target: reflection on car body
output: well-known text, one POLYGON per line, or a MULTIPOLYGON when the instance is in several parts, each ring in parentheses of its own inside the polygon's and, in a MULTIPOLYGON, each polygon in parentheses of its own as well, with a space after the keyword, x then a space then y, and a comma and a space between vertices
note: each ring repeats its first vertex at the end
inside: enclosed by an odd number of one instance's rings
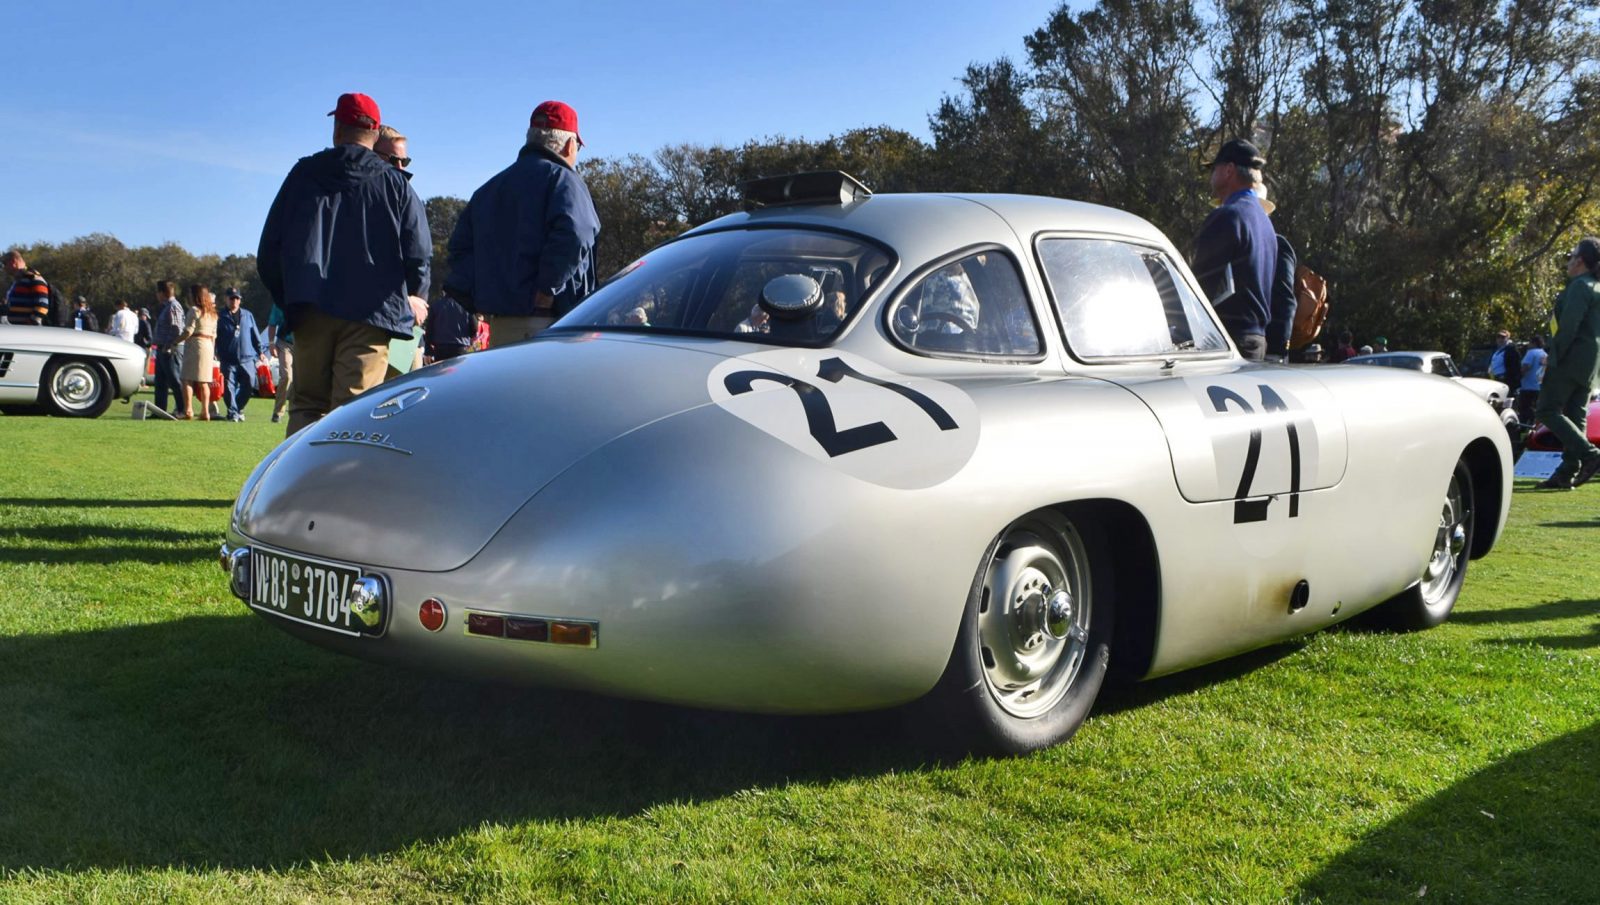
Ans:
POLYGON ((1017 753, 1064 740, 1083 722, 1106 675, 1157 676, 1322 628, 1357 614, 1416 629, 1446 618, 1472 558, 1488 553, 1502 526, 1510 493, 1508 440, 1493 412, 1455 387, 1378 368, 1306 369, 1246 362, 1235 353, 1172 243, 1142 219, 1103 207, 1031 196, 870 195, 841 173, 756 183, 752 210, 713 221, 651 251, 535 340, 423 368, 357 399, 283 443, 246 480, 222 552, 235 592, 276 626, 311 642, 361 657, 701 706, 785 713, 877 709, 925 697, 941 732, 975 748, 1017 753), (285 614, 312 605, 301 588, 254 600, 250 550, 321 573, 340 566, 365 627, 353 636, 320 628, 316 618, 345 625, 343 609, 285 614), (326 440, 376 429, 410 456, 326 440), (445 481, 467 464, 486 480, 445 481), (407 393, 404 412, 373 420, 407 393), (766 314, 766 331, 749 329, 754 310, 766 314), (616 316, 646 306, 643 324, 616 316))

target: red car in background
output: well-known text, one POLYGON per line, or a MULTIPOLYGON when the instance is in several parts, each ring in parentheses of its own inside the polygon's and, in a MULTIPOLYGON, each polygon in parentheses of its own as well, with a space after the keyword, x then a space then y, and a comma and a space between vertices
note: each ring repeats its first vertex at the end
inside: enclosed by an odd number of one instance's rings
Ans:
MULTIPOLYGON (((1545 425, 1541 424, 1525 438, 1524 451, 1538 451, 1561 452, 1562 448, 1558 440, 1545 425)), ((1587 412, 1586 433, 1590 442, 1600 446, 1600 398, 1591 398, 1587 412)))

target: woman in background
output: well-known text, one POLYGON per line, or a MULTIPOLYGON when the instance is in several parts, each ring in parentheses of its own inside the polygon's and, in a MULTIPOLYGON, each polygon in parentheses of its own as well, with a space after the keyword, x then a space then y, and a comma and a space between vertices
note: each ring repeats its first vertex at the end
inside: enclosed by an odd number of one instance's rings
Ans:
POLYGON ((214 350, 217 320, 217 311, 213 295, 206 285, 190 285, 188 292, 190 307, 187 325, 178 339, 184 343, 182 379, 184 402, 183 420, 195 420, 193 398, 198 394, 201 403, 200 420, 210 420, 210 394, 214 361, 214 350))

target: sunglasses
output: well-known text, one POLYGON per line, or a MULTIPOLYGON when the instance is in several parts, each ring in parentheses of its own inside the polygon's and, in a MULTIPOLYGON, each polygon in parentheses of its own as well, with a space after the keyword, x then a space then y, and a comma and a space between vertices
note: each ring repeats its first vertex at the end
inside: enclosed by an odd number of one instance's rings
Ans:
POLYGON ((412 161, 412 158, 389 155, 387 158, 390 162, 402 168, 408 167, 412 161))

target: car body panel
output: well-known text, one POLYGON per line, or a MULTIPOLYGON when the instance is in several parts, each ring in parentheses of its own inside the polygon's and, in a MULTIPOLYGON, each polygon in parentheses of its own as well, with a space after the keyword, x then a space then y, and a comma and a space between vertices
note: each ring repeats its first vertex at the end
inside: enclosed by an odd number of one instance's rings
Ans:
POLYGON ((105 364, 113 377, 116 398, 130 399, 143 383, 147 353, 136 345, 108 335, 47 326, 0 324, 0 403, 32 404, 38 401, 45 370, 53 358, 91 359, 105 364))
MULTIPOLYGON (((1087 204, 1012 196, 878 196, 846 205, 774 207, 721 219, 688 234, 781 226, 850 231, 890 247, 898 259, 826 348, 797 348, 730 336, 687 336, 631 329, 563 331, 421 369, 360 398, 282 444, 244 485, 226 540, 231 548, 258 544, 379 569, 393 591, 383 637, 349 637, 274 618, 287 632, 345 653, 466 673, 696 705, 781 712, 850 711, 902 703, 930 690, 949 661, 963 610, 989 544, 1016 520, 1036 510, 1108 500, 1141 518, 1156 544, 1154 638, 1147 674, 1163 674, 1331 625, 1417 583, 1436 536, 1441 504, 1456 460, 1487 443, 1503 477, 1510 472, 1510 446, 1495 414, 1459 387, 1374 368, 1297 368, 1245 362, 1232 351, 1088 364, 1070 353, 1032 249, 1040 234, 1102 235, 1161 249, 1193 285, 1173 246, 1144 220, 1087 204), (887 312, 931 268, 974 248, 1012 256, 1045 342, 1036 359, 1004 362, 918 353, 893 341, 887 312), (572 648, 464 633, 468 610, 598 625, 594 647, 572 648), (420 625, 417 608, 428 597, 444 602, 449 616, 437 634, 420 625), (380 424, 386 440, 413 454, 360 446, 353 434, 380 424), (373 410, 424 389, 427 398, 378 421, 373 410), (1298 582, 1310 585, 1304 608, 1288 605, 1298 582)), ((1511 481, 1501 480, 1498 519, 1479 523, 1485 551, 1503 526, 1511 481)))

